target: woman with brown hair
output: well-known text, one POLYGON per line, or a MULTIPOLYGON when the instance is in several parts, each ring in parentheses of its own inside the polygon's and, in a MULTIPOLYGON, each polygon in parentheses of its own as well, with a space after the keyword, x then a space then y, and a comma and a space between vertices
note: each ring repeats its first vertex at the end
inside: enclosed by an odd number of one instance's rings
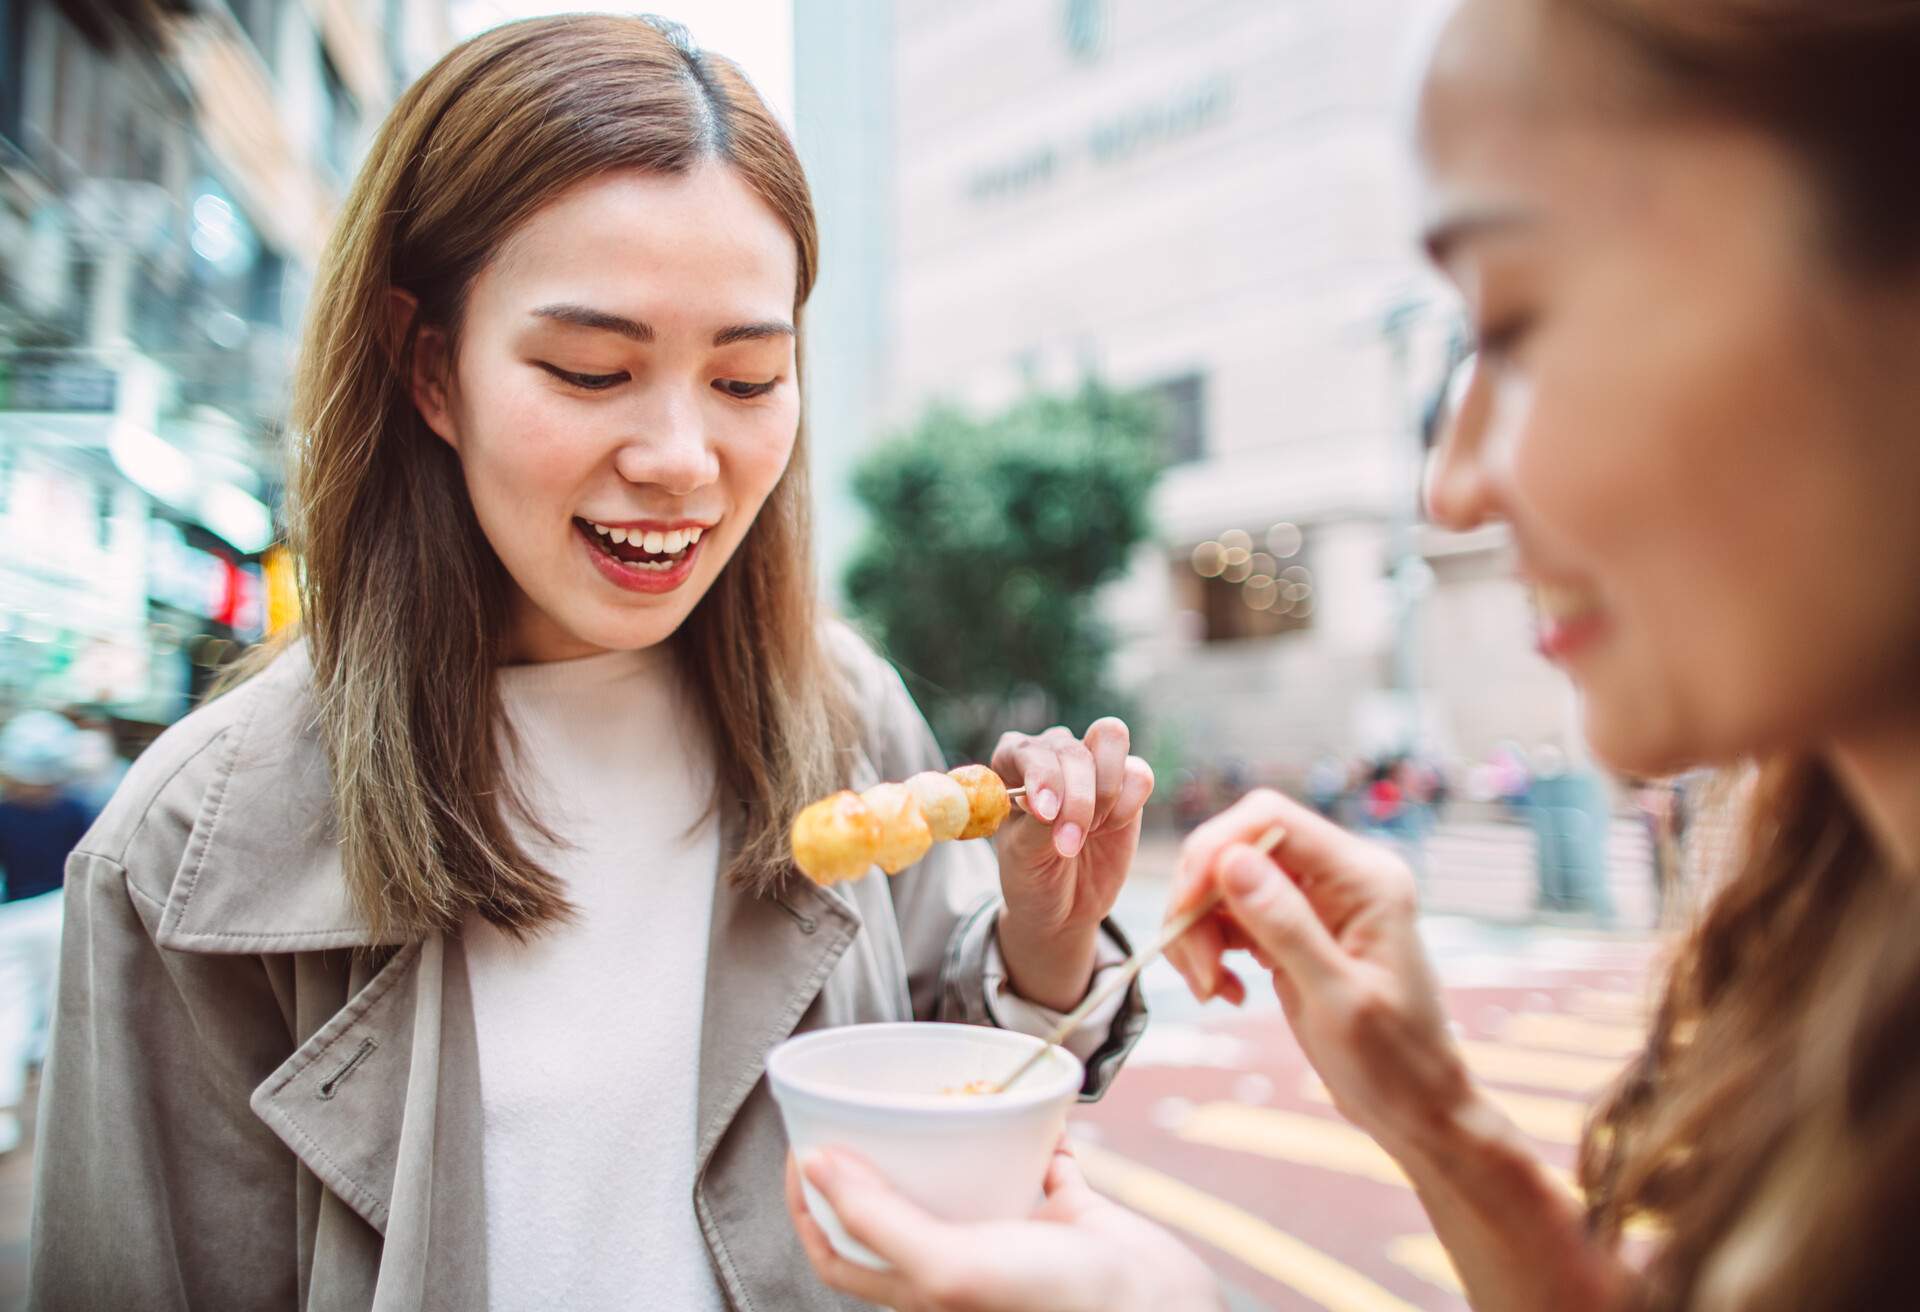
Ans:
MULTIPOLYGON (((766 1052, 795 1029, 912 1018, 1050 1028, 1122 950, 1100 928, 1133 856, 1151 777, 1119 722, 1002 739, 994 767, 1029 791, 996 845, 948 842, 899 875, 821 889, 792 873, 787 822, 816 796, 945 765, 893 669, 814 611, 799 393, 800 315, 815 277, 816 235, 807 186, 789 140, 735 67, 646 19, 569 17, 507 25, 460 46, 406 93, 375 142, 321 264, 297 392, 296 543, 305 571, 303 636, 247 682, 180 723, 143 757, 69 865, 66 944, 38 1155, 31 1297, 38 1308, 827 1308, 847 1303, 812 1280, 780 1205, 784 1135, 762 1078, 766 1052)), ((1076 1035, 1096 1095, 1143 1022, 1136 997, 1076 1035)))
MULTIPOLYGON (((1256 794, 1198 829, 1184 848, 1176 909, 1217 885, 1228 909, 1175 946, 1172 958, 1200 998, 1244 996, 1222 953, 1250 947, 1268 968, 1292 1029, 1342 1111, 1393 1155, 1415 1185, 1477 1308, 1536 1312, 1636 1307, 1795 1312, 1913 1307, 1920 1276, 1920 660, 1920 0, 1462 0, 1437 37, 1422 90, 1418 136, 1429 251, 1462 293, 1479 335, 1478 356, 1428 476, 1429 512, 1450 529, 1506 522, 1537 608, 1541 649, 1576 680, 1594 749, 1621 772, 1665 773, 1695 762, 1761 762, 1742 860, 1676 953, 1646 1047, 1590 1119, 1580 1159, 1584 1203, 1567 1194, 1465 1068, 1415 929, 1413 878, 1394 855, 1273 794, 1256 794), (1271 857, 1246 845, 1276 822, 1288 832, 1271 857), (1652 1243, 1621 1245, 1623 1222, 1648 1221, 1652 1243)), ((1093 1197, 1063 1157, 1044 1219, 992 1235, 993 1269, 961 1260, 988 1239, 916 1215, 856 1163, 834 1153, 805 1167, 855 1236, 896 1263, 887 1277, 849 1267, 795 1214, 817 1268, 829 1282, 879 1302, 924 1309, 1215 1307, 1217 1295, 1191 1273, 1172 1239, 1093 1197)))

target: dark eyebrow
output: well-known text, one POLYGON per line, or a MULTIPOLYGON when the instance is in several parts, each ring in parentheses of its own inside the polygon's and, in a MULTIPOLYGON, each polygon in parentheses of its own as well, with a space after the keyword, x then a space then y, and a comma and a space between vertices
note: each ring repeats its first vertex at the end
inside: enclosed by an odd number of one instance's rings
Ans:
MULTIPOLYGON (((652 327, 646 323, 576 304, 562 303, 538 307, 532 313, 536 316, 583 328, 613 332, 641 343, 651 343, 656 336, 652 327)), ((720 347, 740 342, 795 335, 794 325, 780 319, 728 326, 714 333, 713 346, 720 347)))
POLYGON ((781 336, 792 337, 795 333, 793 325, 784 321, 775 320, 729 326, 715 333, 712 344, 717 348, 744 341, 759 340, 781 336))
POLYGON ((1528 211, 1508 208, 1470 210, 1443 217, 1427 228, 1421 240, 1430 260, 1436 265, 1444 266, 1452 254, 1463 242, 1474 238, 1533 226, 1537 217, 1528 211))
POLYGON ((644 323, 581 305, 563 303, 539 307, 531 312, 536 316, 579 327, 613 332, 641 343, 651 343, 655 335, 652 328, 644 323))

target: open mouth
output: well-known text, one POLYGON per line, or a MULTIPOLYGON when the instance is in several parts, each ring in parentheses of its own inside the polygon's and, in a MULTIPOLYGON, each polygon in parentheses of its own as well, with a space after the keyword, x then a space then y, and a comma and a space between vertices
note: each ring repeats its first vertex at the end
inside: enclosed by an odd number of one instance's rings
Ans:
POLYGON ((664 531, 620 528, 576 518, 575 525, 591 546, 626 568, 646 572, 669 573, 689 558, 706 530, 695 526, 664 531))

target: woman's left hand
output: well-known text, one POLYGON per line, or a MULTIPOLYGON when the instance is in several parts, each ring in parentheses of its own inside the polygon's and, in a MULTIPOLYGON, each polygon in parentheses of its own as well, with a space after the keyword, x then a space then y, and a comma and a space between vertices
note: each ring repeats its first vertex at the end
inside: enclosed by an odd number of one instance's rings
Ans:
POLYGON ((789 1156, 786 1195, 790 1215, 815 1272, 827 1286, 872 1303, 909 1312, 1217 1312, 1221 1305, 1215 1280, 1204 1264, 1168 1232, 1092 1192, 1064 1144, 1056 1153, 1045 1181, 1046 1201, 1030 1219, 962 1225, 940 1222, 897 1194, 866 1163, 848 1153, 827 1150, 807 1162, 807 1178, 825 1197, 850 1234, 894 1267, 879 1273, 841 1258, 806 1208, 797 1165, 789 1156))
POLYGON ((1099 925, 1112 909, 1137 851, 1144 807, 1154 788, 1153 772, 1144 760, 1130 754, 1130 731, 1123 721, 1109 717, 1093 723, 1082 740, 1061 726, 1037 735, 1007 733, 993 753, 992 767, 1011 787, 1024 785, 1027 790, 996 839, 1006 911, 999 926, 1000 945, 1014 989, 1026 999, 1062 1012, 1078 1004, 1092 976, 1099 925))

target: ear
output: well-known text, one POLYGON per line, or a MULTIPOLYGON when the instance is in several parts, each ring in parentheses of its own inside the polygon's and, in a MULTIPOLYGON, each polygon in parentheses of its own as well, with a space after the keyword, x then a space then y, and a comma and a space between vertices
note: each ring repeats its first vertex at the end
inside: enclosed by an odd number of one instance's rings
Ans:
POLYGON ((459 443, 451 402, 452 362, 446 330, 434 325, 419 325, 409 357, 401 355, 420 308, 416 297, 404 290, 389 288, 389 337, 392 356, 408 373, 407 384, 415 406, 430 429, 457 452, 459 443))

